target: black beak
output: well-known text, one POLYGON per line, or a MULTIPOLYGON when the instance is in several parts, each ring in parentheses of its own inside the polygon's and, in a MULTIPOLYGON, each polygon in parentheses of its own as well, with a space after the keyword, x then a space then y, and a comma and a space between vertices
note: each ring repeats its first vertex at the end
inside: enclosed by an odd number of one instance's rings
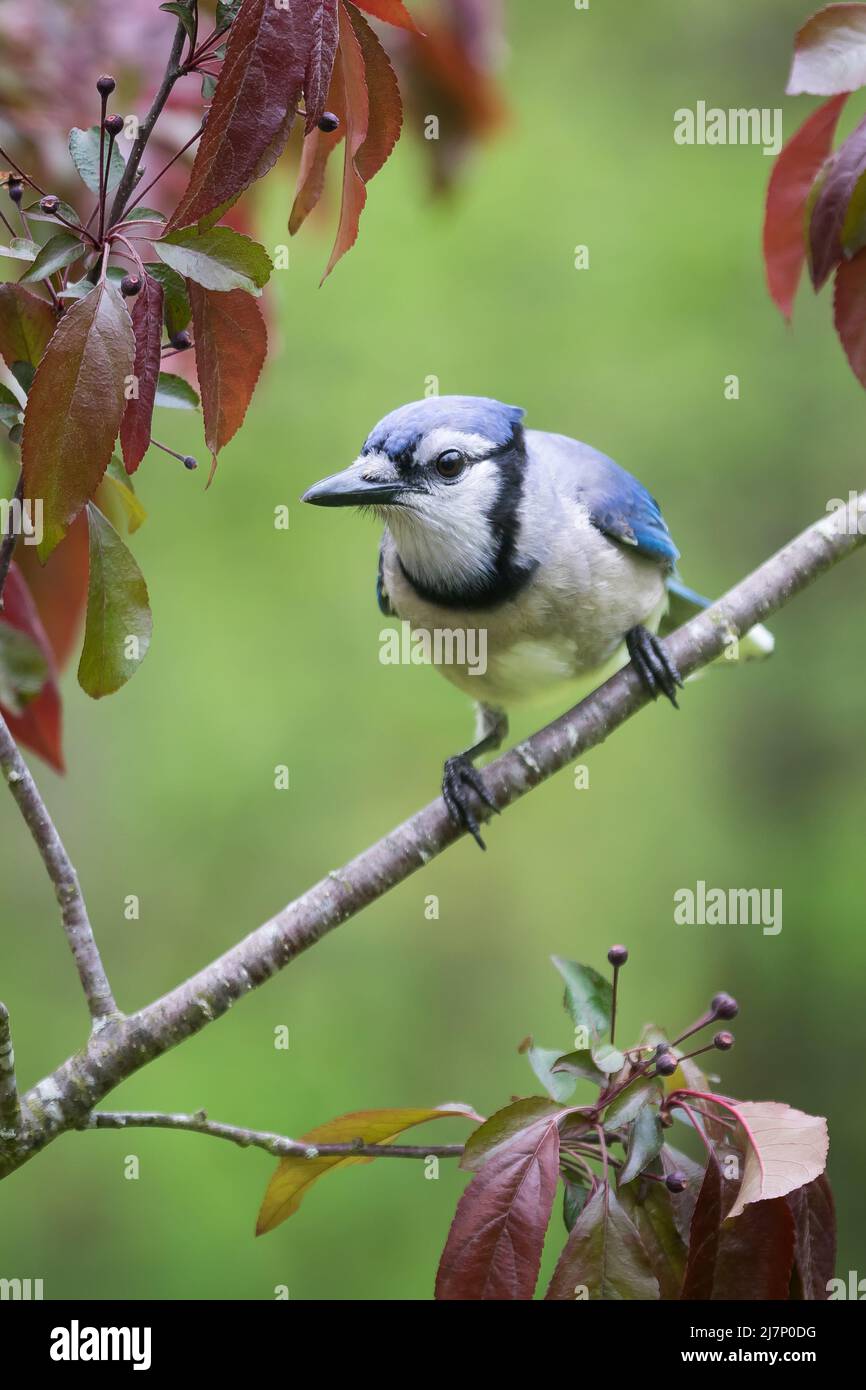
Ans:
POLYGON ((398 503, 404 493, 409 490, 406 484, 399 480, 367 479, 356 463, 348 468, 315 484, 300 497, 302 502, 331 507, 349 506, 392 505, 398 503))

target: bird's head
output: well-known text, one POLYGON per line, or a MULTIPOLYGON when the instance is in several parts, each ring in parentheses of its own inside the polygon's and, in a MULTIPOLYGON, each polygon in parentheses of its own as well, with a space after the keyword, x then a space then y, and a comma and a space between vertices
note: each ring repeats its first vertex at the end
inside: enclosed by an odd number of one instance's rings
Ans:
POLYGON ((317 505, 373 509, 387 524, 409 576, 431 589, 463 593, 490 583, 514 542, 525 457, 522 425, 523 410, 485 397, 441 396, 404 405, 381 420, 367 438, 359 456, 348 468, 312 486, 301 500, 317 505))

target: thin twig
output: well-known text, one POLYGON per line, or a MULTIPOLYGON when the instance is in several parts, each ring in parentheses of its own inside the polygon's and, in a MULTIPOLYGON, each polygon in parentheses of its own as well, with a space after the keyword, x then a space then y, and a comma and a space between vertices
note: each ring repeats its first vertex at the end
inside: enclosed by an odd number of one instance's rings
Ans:
POLYGON ((204 129, 205 122, 203 121, 194 134, 175 154, 138 194, 135 199, 125 210, 124 216, 127 217, 132 210, 139 205, 147 194, 164 175, 201 135, 204 129))
POLYGON ((81 1128, 92 1129, 156 1128, 189 1131, 227 1140, 241 1147, 258 1147, 277 1157, 296 1157, 310 1160, 331 1156, 424 1159, 429 1157, 458 1158, 463 1155, 464 1145, 387 1145, 369 1144, 362 1141, 317 1145, 313 1145, 265 1131, 259 1131, 209 1120, 204 1110, 188 1114, 153 1112, 93 1112, 81 1128))
POLYGON ((0 1142, 16 1137, 20 1121, 20 1108, 15 1073, 15 1064, 8 1010, 5 1004, 0 1001, 0 1142))
POLYGON ((44 802, 4 720, 0 714, 0 768, 36 844, 60 904, 62 921, 94 1025, 119 1015, 99 954, 76 873, 44 802))
POLYGON ((183 73, 180 59, 186 34, 183 23, 179 21, 162 81, 149 110, 139 125, 139 133, 133 145, 122 177, 118 185, 108 219, 109 227, 120 220, 135 184, 137 172, 149 138, 175 83, 183 73))
MULTIPOLYGON (((128 1018, 111 1023, 22 1098, 22 1129, 15 1152, 0 1159, 0 1178, 20 1166, 60 1134, 85 1122, 89 1113, 114 1088, 156 1058, 224 1016, 234 1004, 277 974, 306 950, 423 867, 465 833, 450 818, 440 797, 339 870, 335 871, 188 980, 128 1018)), ((683 675, 690 675, 730 649, 731 639, 771 616, 822 575, 866 543, 866 496, 863 492, 842 509, 822 517, 712 605, 665 639, 665 648, 683 675)), ((649 702, 636 671, 627 665, 575 707, 496 760, 482 774, 496 807, 503 810, 604 740, 649 702)))

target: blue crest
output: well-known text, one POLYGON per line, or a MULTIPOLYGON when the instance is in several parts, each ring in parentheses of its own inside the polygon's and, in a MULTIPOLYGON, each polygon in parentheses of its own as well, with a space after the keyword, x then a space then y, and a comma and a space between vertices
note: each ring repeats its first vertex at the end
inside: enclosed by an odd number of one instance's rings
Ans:
POLYGON ((410 454, 422 438, 435 428, 447 427, 482 435, 490 440, 498 447, 507 445, 513 437, 515 426, 523 419, 523 408, 504 404, 492 398, 454 395, 428 398, 401 406, 383 418, 370 433, 363 447, 362 453, 381 452, 395 460, 410 454))

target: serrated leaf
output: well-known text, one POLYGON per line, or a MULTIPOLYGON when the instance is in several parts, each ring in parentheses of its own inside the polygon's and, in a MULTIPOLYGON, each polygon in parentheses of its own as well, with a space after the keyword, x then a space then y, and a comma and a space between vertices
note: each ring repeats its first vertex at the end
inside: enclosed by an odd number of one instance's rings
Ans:
POLYGON ((315 128, 323 113, 333 71, 338 35, 338 0, 323 0, 312 20, 312 33, 304 77, 305 119, 305 129, 308 134, 315 128))
POLYGON ((135 472, 149 447, 152 417, 160 372, 163 317, 163 287, 145 271, 140 291, 136 296, 131 318, 135 341, 135 354, 133 373, 137 383, 137 393, 127 401, 120 428, 120 439, 124 463, 128 475, 135 472))
POLYGON ((604 1072, 599 1069, 594 1062, 590 1051, 587 1049, 574 1051, 558 1057, 552 1067, 552 1071, 556 1073, 562 1072, 586 1079, 599 1086, 603 1086, 607 1084, 608 1079, 604 1072))
POLYGON ((131 322, 120 292, 107 281, 68 309, 39 363, 27 401, 22 442, 22 463, 26 498, 43 500, 43 539, 37 550, 43 563, 98 486, 110 460, 125 405, 124 384, 133 366, 134 342, 131 322))
POLYGON ((784 1199, 763 1201, 752 1206, 735 1220, 725 1220, 723 1211, 729 1202, 731 1185, 723 1176, 714 1155, 710 1157, 691 1221, 689 1249, 681 1296, 684 1301, 787 1300, 794 1253, 794 1229, 791 1213, 784 1199))
MULTIPOLYGON (((360 1140, 367 1144, 390 1144, 408 1129, 436 1119, 453 1117, 479 1119, 470 1107, 458 1104, 422 1108, 399 1108, 353 1112, 336 1118, 307 1132, 299 1141, 314 1147, 318 1144, 349 1143, 360 1140)), ((272 1230, 297 1211, 303 1197, 323 1175, 336 1169, 374 1161, 370 1156, 326 1156, 312 1159, 288 1157, 281 1160, 269 1183, 259 1212, 256 1234, 260 1235, 272 1230)))
POLYGON ((187 328, 191 320, 191 310, 185 283, 182 277, 161 261, 147 264, 147 272, 162 285, 164 296, 163 310, 166 332, 170 340, 187 328))
POLYGON ((437 1272, 435 1296, 439 1300, 531 1300, 540 1268, 541 1252, 558 1182, 560 1139, 555 1113, 535 1120, 489 1154, 481 1170, 474 1177, 460 1199, 437 1272))
POLYGON ((146 584, 135 560, 111 524, 93 503, 87 503, 90 563, 87 612, 84 644, 78 670, 78 681, 84 691, 94 699, 113 693, 128 681, 138 668, 149 647, 152 629, 152 621, 146 584))
POLYGON ((620 1071, 625 1065, 625 1056, 620 1050, 608 1043, 595 1048, 591 1050, 591 1056, 596 1066, 603 1072, 609 1075, 620 1071))
POLYGON ((591 1041, 598 1043, 609 1033, 612 1007, 612 984, 592 967, 555 956, 551 960, 565 981, 564 1005, 571 1017, 576 1029, 586 1027, 591 1041))
POLYGON ((356 0, 357 7, 382 21, 403 29, 420 32, 410 14, 401 0, 356 0))
POLYGON ((727 1215, 734 1218, 750 1203, 783 1196, 812 1181, 824 1171, 829 1143, 826 1119, 810 1115, 778 1102, 725 1102, 725 1107, 741 1124, 747 1140, 745 1167, 738 1195, 727 1215))
POLYGON ((4 385, 0 382, 0 424, 9 429, 19 422, 23 408, 17 397, 4 385))
POLYGON ((527 1051, 527 1057, 534 1073, 553 1099, 559 1102, 567 1101, 571 1096, 575 1088, 575 1081, 565 1070, 557 1076, 552 1072, 553 1064, 560 1060, 560 1055, 557 1050, 540 1048, 533 1044, 527 1051))
POLYGON ((158 381, 155 404, 164 408, 187 409, 196 409, 200 406, 199 396, 192 386, 182 377, 169 373, 160 373, 158 381))
POLYGON ((551 1119, 557 1120, 567 1112, 563 1104, 547 1098, 537 1096, 520 1099, 502 1108, 489 1117, 468 1137, 459 1166, 465 1170, 472 1171, 480 1168, 498 1151, 514 1141, 517 1136, 534 1123, 551 1119))
POLYGON ((54 213, 43 212, 40 203, 36 202, 26 209, 28 220, 58 224, 58 216, 76 226, 81 226, 81 220, 76 210, 68 203, 59 199, 54 213))
POLYGON ((809 1183, 788 1194, 786 1200, 793 1217, 795 1246, 794 1254, 799 1284, 798 1291, 803 1300, 820 1301, 828 1299, 828 1284, 835 1274, 836 1256, 836 1227, 834 1202, 830 1184, 824 1174, 809 1183))
POLYGON ((659 1287, 649 1257, 636 1228, 626 1214, 613 1191, 602 1186, 588 1201, 570 1234, 556 1267, 546 1297, 546 1301, 572 1301, 578 1296, 607 1301, 632 1300, 659 1300, 659 1287))
POLYGON ((85 254, 85 247, 79 238, 70 232, 61 231, 50 238, 39 250, 31 265, 18 279, 21 284, 38 282, 46 279, 57 270, 64 268, 79 259, 85 254))
POLYGON ((861 385, 866 386, 866 248, 849 261, 843 261, 837 269, 834 284, 834 324, 850 366, 861 385))
POLYGON ((645 1181, 618 1188, 618 1197, 624 1209, 637 1230, 659 1285, 661 1298, 668 1301, 677 1300, 680 1295, 687 1257, 687 1245, 677 1226, 678 1206, 684 1194, 672 1195, 662 1183, 645 1181))
POLYGON ((242 291, 223 293, 209 291, 189 281, 189 294, 193 317, 196 364, 204 418, 205 438, 212 457, 211 479, 215 470, 218 454, 240 428, 267 354, 267 331, 257 301, 242 291))
MULTIPOLYGON (((100 178, 100 127, 95 125, 87 129, 73 128, 69 136, 69 153, 80 176, 89 190, 95 194, 99 194, 100 178)), ((125 169, 125 163, 116 143, 110 141, 106 133, 103 144, 103 164, 107 169, 107 191, 112 192, 120 182, 125 169), (110 163, 107 159, 109 143, 111 143, 111 156, 110 163)))
POLYGON ((563 1198, 563 1222, 567 1232, 571 1231, 585 1205, 589 1195, 589 1186, 585 1183, 581 1183, 569 1176, 563 1178, 564 1191, 563 1198))
POLYGON ((140 500, 135 493, 123 463, 118 458, 113 457, 93 500, 97 507, 119 533, 124 528, 128 534, 134 534, 146 520, 147 514, 140 500))
POLYGON ((17 284, 0 283, 0 354, 11 369, 16 362, 22 361, 36 367, 57 325, 57 315, 51 303, 17 284))
POLYGON ((257 296, 268 279, 273 267, 269 256, 261 245, 228 227, 217 226, 200 233, 196 229, 188 228, 168 233, 162 238, 153 242, 153 249, 163 262, 182 276, 211 291, 228 292, 238 289, 257 296))
POLYGON ((763 248, 769 293, 787 320, 791 319, 795 297, 806 258, 806 211, 813 186, 830 151, 841 111, 847 97, 843 94, 833 98, 813 112, 780 152, 774 164, 768 186, 763 232, 763 248))
POLYGON ((195 21, 190 8, 179 0, 169 0, 169 2, 160 4, 159 9, 174 15, 180 20, 191 43, 195 42, 195 21))
POLYGON ((657 1110, 651 1105, 647 1104, 640 1109, 634 1119, 629 1130, 625 1164, 619 1173, 618 1181, 620 1186, 626 1185, 647 1169, 661 1151, 664 1140, 664 1132, 657 1110))
POLYGON ((160 211, 141 205, 123 212, 123 222, 134 221, 154 222, 163 223, 166 221, 166 215, 160 211))
POLYGON ((607 1127, 618 1128, 633 1121, 643 1108, 648 1105, 658 1106, 662 1095, 662 1088, 656 1078, 639 1078, 633 1082, 619 1095, 612 1100, 604 1112, 604 1122, 607 1127))
POLYGON ((851 92, 866 84, 866 5, 859 3, 836 3, 825 6, 807 20, 796 33, 794 58, 786 90, 789 95, 808 93, 819 95, 833 95, 851 92))

